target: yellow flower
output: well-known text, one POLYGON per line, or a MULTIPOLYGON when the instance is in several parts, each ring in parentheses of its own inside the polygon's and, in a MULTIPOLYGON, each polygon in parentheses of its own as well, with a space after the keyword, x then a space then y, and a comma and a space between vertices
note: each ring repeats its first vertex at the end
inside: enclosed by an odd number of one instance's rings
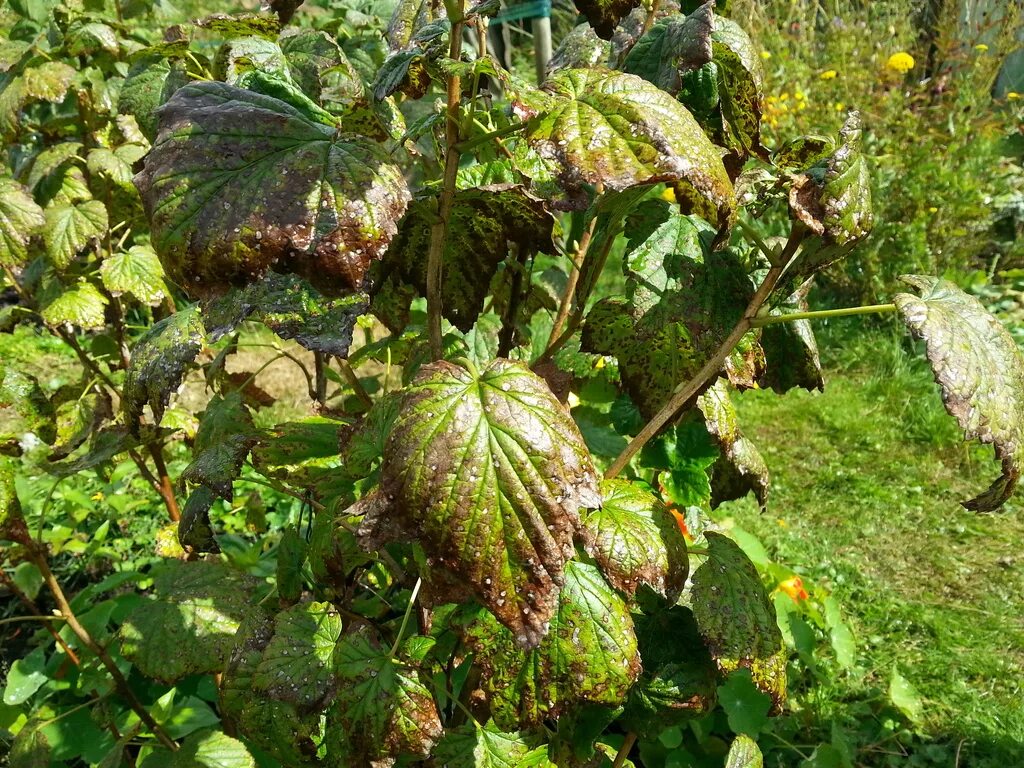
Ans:
POLYGON ((766 50, 762 50, 760 54, 761 58, 766 61, 772 58, 772 53, 766 50))
POLYGON ((779 97, 780 102, 781 101, 787 101, 789 98, 790 94, 787 92, 783 92, 779 97))
POLYGON ((932 206, 928 208, 929 213, 934 214, 938 212, 938 208, 934 206, 932 206))
POLYGON ((914 67, 915 63, 914 59, 910 54, 901 51, 893 54, 889 57, 885 65, 887 69, 903 74, 907 73, 914 67))
POLYGON ((801 101, 799 100, 803 100, 806 98, 804 93, 803 92, 799 90, 795 92, 794 96, 796 100, 801 101))
POLYGON ((104 501, 105 496, 100 490, 90 497, 91 500, 96 501, 104 501))
POLYGON ((675 203, 677 200, 674 191, 673 187, 667 187, 661 194, 661 199, 662 199, 670 203, 675 203))
POLYGON ((846 106, 843 102, 836 102, 834 105, 835 110, 839 112, 841 112, 845 110, 846 106))
POLYGON ((989 46, 982 43, 974 46, 975 50, 983 53, 989 50, 989 46))
POLYGON ((829 80, 837 78, 838 72, 833 69, 822 71, 818 77, 822 80, 829 80))
POLYGON ((1011 101, 1015 101, 1021 99, 1021 94, 1011 91, 1006 94, 1006 98, 1011 101))

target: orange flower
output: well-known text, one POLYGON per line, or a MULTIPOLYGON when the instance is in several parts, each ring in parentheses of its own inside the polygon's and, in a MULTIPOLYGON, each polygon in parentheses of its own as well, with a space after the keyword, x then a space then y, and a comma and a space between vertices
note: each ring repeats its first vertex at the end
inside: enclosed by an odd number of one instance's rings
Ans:
POLYGON ((781 582, 777 588, 789 596, 796 601, 807 600, 810 596, 804 587, 802 580, 799 576, 795 576, 781 582))
POLYGON ((682 534, 687 541, 692 541, 693 537, 689 531, 683 514, 675 508, 670 507, 670 510, 675 519, 682 534))

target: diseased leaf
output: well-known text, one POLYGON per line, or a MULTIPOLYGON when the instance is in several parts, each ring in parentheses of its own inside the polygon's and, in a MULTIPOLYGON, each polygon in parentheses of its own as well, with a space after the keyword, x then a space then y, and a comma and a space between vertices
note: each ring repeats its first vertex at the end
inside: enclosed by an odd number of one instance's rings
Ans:
POLYGON ((729 227, 735 205, 733 188, 719 154, 688 110, 664 91, 636 76, 600 68, 563 70, 553 74, 539 94, 520 93, 513 108, 525 117, 543 112, 525 136, 542 157, 554 159, 563 167, 561 181, 568 189, 602 182, 610 192, 664 181, 678 185, 677 199, 720 229, 729 227))
MULTIPOLYGON (((461 190, 454 196, 443 253, 442 306, 445 317, 462 332, 469 332, 482 311, 492 278, 503 260, 511 253, 523 256, 541 251, 556 253, 552 237, 554 219, 543 203, 520 186, 508 184, 461 190)), ((381 267, 390 281, 411 284, 422 297, 426 295, 426 254, 429 249, 432 224, 437 219, 436 198, 414 201, 403 221, 381 267)))
POLYGON ((200 421, 195 440, 192 462, 182 471, 181 479, 190 483, 204 485, 220 497, 230 500, 233 496, 233 481, 240 473, 242 465, 249 452, 258 441, 258 436, 250 413, 242 401, 241 391, 236 390, 224 396, 218 395, 211 399, 200 421))
POLYGON ((1024 359, 1014 339, 1000 322, 988 312, 978 299, 968 295, 951 282, 931 277, 906 275, 901 279, 920 293, 920 297, 904 293, 896 294, 894 301, 903 320, 914 337, 925 342, 927 357, 939 386, 946 410, 956 419, 967 440, 974 439, 994 446, 995 455, 1002 463, 1002 474, 984 493, 962 504, 966 509, 982 512, 993 511, 1002 505, 1013 493, 1024 465, 1024 359))
POLYGON ((665 728, 680 724, 711 711, 717 700, 717 671, 713 660, 704 645, 691 611, 681 606, 676 605, 664 610, 637 616, 637 634, 643 671, 630 693, 621 721, 624 726, 647 738, 656 738, 665 728))
POLYGON ((559 70, 588 68, 607 64, 610 54, 610 44, 598 36, 593 27, 586 23, 576 25, 563 37, 548 63, 548 70, 549 75, 559 70))
MULTIPOLYGON (((763 388, 770 388, 781 394, 795 387, 801 387, 810 391, 824 391, 824 380, 815 336, 809 320, 794 320, 762 327, 760 343, 765 355, 765 369, 757 383, 763 388)), ((783 315, 790 311, 800 312, 807 311, 806 295, 811 286, 810 280, 784 302, 772 310, 772 315, 783 315)))
POLYGON ((528 735, 519 731, 508 733, 501 731, 492 723, 482 726, 475 722, 447 730, 434 752, 434 759, 449 768, 554 768, 554 764, 548 758, 547 745, 540 744, 528 735))
POLYGON ((10 753, 8 757, 10 768, 50 768, 52 749, 40 726, 40 722, 33 719, 24 725, 18 733, 10 747, 10 753))
MULTIPOLYGON (((572 538, 579 525, 578 509, 600 505, 594 466, 574 422, 541 379, 520 364, 498 358, 479 374, 445 361, 425 366, 407 390, 384 454, 381 487, 398 518, 417 533, 427 554, 469 584, 481 601, 511 629, 520 645, 537 646, 554 612, 564 564, 573 554, 572 538)), ((392 530, 396 521, 390 514, 385 524, 392 530)))
POLYGON ((291 603, 298 601, 301 595, 304 584, 302 569, 307 557, 307 547, 305 539, 301 536, 295 526, 290 526, 283 531, 277 547, 276 577, 278 594, 281 601, 291 603))
POLYGON ((584 514, 582 522, 587 551, 597 562, 610 584, 631 597, 640 584, 646 584, 671 602, 677 599, 685 583, 689 566, 685 543, 674 518, 657 497, 632 482, 616 479, 602 481, 600 488, 602 495, 602 507, 584 514))
POLYGON ((550 630, 534 650, 523 650, 510 632, 499 625, 491 613, 479 609, 462 631, 464 639, 474 651, 482 673, 482 685, 497 727, 511 729, 540 723, 547 718, 554 718, 584 702, 614 707, 622 703, 640 671, 640 659, 632 620, 625 603, 607 584, 595 566, 571 560, 565 567, 565 582, 558 596, 557 609, 551 619, 550 630))
POLYGON ((329 603, 300 603, 276 615, 274 633, 253 675, 253 685, 256 690, 264 691, 275 699, 291 702, 303 709, 311 710, 319 707, 335 687, 332 654, 341 634, 342 624, 339 614, 329 603))
POLYGON ((252 72, 257 72, 275 75, 286 80, 290 79, 288 63, 281 48, 274 40, 255 35, 235 37, 223 43, 215 55, 213 65, 214 75, 220 80, 232 86, 238 86, 243 77, 252 72))
POLYGON ((108 226, 108 217, 106 208, 103 203, 97 200, 90 200, 80 203, 59 203, 50 207, 45 210, 45 226, 43 237, 48 257, 53 265, 61 270, 65 268, 74 260, 78 253, 92 243, 96 243, 106 233, 108 226))
POLYGON ((401 0, 396 4, 384 36, 391 51, 399 51, 408 48, 413 42, 414 38, 423 27, 434 21, 445 17, 445 11, 443 3, 438 0, 401 0))
POLYGON ((43 229, 45 222, 44 213, 24 187, 11 179, 0 177, 0 266, 15 268, 21 267, 26 262, 28 245, 31 238, 43 229))
POLYGON ((755 741, 748 736, 741 734, 735 738, 727 756, 725 768, 763 768, 763 757, 755 741))
POLYGON ((786 657, 773 603, 769 599, 752 562, 732 540, 718 533, 708 531, 705 535, 708 551, 707 561, 696 569, 692 578, 693 613, 699 629, 720 671, 726 675, 740 668, 749 670, 755 686, 771 698, 775 711, 781 709, 786 697, 786 657))
POLYGON ((0 408, 13 407, 15 411, 22 419, 27 430, 31 431, 47 444, 51 444, 56 440, 55 412, 54 407, 34 376, 12 367, 6 369, 0 368, 0 408))
POLYGON ((24 518, 20 501, 18 497, 14 481, 15 475, 15 466, 14 461, 4 456, 0 456, 0 539, 11 541, 27 545, 31 544, 32 540, 24 518))
POLYGON ((129 294, 142 303, 151 306, 157 306, 167 295, 163 269, 155 252, 149 246, 135 245, 128 250, 116 253, 103 260, 100 267, 101 278, 106 289, 114 296, 129 294))
POLYGON ((87 18, 81 18, 71 21, 65 33, 65 43, 69 54, 73 56, 94 54, 103 51, 116 54, 120 48, 117 34, 111 26, 98 21, 94 21, 87 18))
POLYGON ((729 130, 729 146, 734 147, 742 158, 760 151, 760 123, 763 106, 763 81, 764 77, 758 52, 749 36, 735 21, 715 15, 712 37, 713 56, 721 82, 719 90, 723 117, 729 130))
POLYGON ((170 683, 192 674, 221 672, 234 645, 234 636, 243 618, 253 611, 253 598, 258 580, 222 564, 202 561, 188 562, 169 560, 159 565, 153 585, 154 599, 144 601, 129 614, 121 628, 122 652, 146 676, 170 683))
POLYGON ((182 547, 191 549, 197 552, 208 552, 217 553, 221 551, 215 539, 209 516, 209 510, 218 497, 209 489, 205 487, 199 487, 190 494, 181 512, 181 518, 178 524, 178 540, 182 547))
POLYGON ((62 102, 76 74, 75 69, 64 62, 54 61, 47 61, 38 66, 25 69, 22 75, 24 97, 26 101, 39 100, 55 103, 62 102))
POLYGON ((139 144, 128 143, 112 149, 107 147, 98 147, 91 150, 87 157, 87 166, 90 173, 108 178, 112 182, 133 191, 132 181, 133 175, 132 166, 147 153, 147 148, 139 144))
POLYGON ((145 405, 151 406, 156 424, 160 422, 171 395, 182 384, 187 367, 194 361, 205 341, 206 333, 198 308, 194 307, 178 312, 154 324, 139 340, 132 351, 131 362, 125 377, 122 407, 128 427, 135 431, 145 405))
POLYGON ((152 224, 153 242, 171 276, 188 289, 207 296, 222 293, 232 284, 247 283, 271 270, 301 274, 321 290, 334 292, 358 289, 367 266, 385 250, 410 197, 400 170, 376 142, 317 123, 297 108, 278 99, 210 81, 181 88, 160 111, 161 133, 136 181, 152 224))
POLYGON ((715 19, 713 2, 707 2, 687 16, 673 15, 658 21, 639 39, 626 56, 622 66, 623 70, 637 75, 672 95, 678 95, 681 88, 681 72, 698 69, 712 59, 712 34, 715 19))
POLYGON ((332 110, 349 108, 364 99, 364 87, 357 72, 348 60, 338 43, 323 31, 308 29, 297 29, 280 38, 279 43, 286 57, 292 78, 306 94, 332 110))
POLYGON ((105 421, 113 416, 111 399, 106 393, 89 390, 73 400, 62 403, 56 408, 56 436, 53 448, 48 458, 52 460, 66 457, 86 441, 105 421))
MULTIPOLYGON (((132 436, 126 427, 106 427, 94 433, 86 451, 76 458, 48 464, 45 468, 48 473, 56 477, 68 477, 90 469, 100 467, 108 463, 116 456, 138 446, 141 442, 140 438, 132 436)), ((151 429, 143 428, 139 433, 148 440, 160 437, 160 433, 153 434, 151 429)))
POLYGON ((119 93, 118 114, 134 116, 146 139, 153 141, 157 134, 157 109, 162 105, 180 88, 189 82, 185 66, 180 60, 153 49, 145 49, 135 56, 119 93))
POLYGON ((590 23, 599 37, 606 40, 611 38, 619 22, 640 4, 639 0, 574 0, 577 9, 590 23))
POLYGON ((400 756, 426 757, 442 735, 442 727, 435 702, 416 670, 407 666, 384 650, 375 648, 363 634, 347 635, 336 647, 335 668, 341 681, 335 705, 327 717, 340 727, 342 737, 335 746, 350 762, 335 761, 339 764, 368 765, 374 768, 390 768, 400 756))
POLYGON ((717 379, 712 386, 697 398, 697 406, 703 415, 708 432, 718 444, 721 450, 720 456, 712 468, 711 483, 712 488, 711 505, 713 509, 723 502, 741 498, 752 491, 762 509, 766 507, 770 481, 768 469, 762 456, 754 444, 742 434, 738 426, 736 411, 730 396, 730 387, 724 379, 717 379))

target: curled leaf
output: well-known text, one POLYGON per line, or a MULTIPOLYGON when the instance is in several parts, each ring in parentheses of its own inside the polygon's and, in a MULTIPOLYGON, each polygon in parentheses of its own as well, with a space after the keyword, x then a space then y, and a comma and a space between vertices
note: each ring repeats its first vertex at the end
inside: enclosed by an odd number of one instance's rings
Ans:
POLYGON ((945 407, 964 431, 965 439, 975 439, 994 446, 996 456, 1002 463, 1002 473, 983 494, 962 504, 968 509, 981 512, 993 511, 1002 505, 1013 493, 1024 465, 1024 359, 1014 339, 1000 322, 987 311, 979 301, 948 281, 932 277, 906 275, 901 278, 921 295, 901 293, 893 297, 899 313, 914 337, 925 341, 927 357, 940 388, 945 407))
POLYGON ((752 491, 762 509, 766 506, 769 488, 769 472, 760 451, 739 429, 736 411, 730 396, 730 388, 724 379, 717 379, 714 384, 697 399, 697 405, 704 417, 707 430, 719 445, 721 452, 711 471, 711 505, 713 509, 723 502, 741 498, 752 491))

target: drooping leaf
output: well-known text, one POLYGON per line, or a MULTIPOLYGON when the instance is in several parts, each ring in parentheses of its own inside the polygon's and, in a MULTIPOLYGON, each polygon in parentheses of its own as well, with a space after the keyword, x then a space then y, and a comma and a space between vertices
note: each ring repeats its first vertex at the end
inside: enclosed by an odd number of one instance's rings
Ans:
POLYGON ((628 481, 616 479, 601 482, 602 506, 585 514, 582 521, 587 552, 597 561, 610 584, 631 597, 641 584, 645 584, 670 601, 674 601, 683 590, 689 566, 685 543, 675 520, 662 502, 653 494, 628 481))
POLYGON ((622 704, 641 669, 633 623, 625 603, 610 587, 595 566, 571 560, 565 567, 565 582, 558 596, 557 608, 551 619, 550 630, 536 649, 523 650, 510 632, 499 625, 491 613, 480 608, 463 630, 464 639, 474 651, 482 673, 482 686, 497 726, 509 729, 542 722, 545 718, 554 718, 584 702, 614 707, 622 704))
POLYGON ((276 699, 291 702, 304 709, 316 709, 335 688, 332 654, 341 634, 342 623, 337 611, 328 603, 311 602, 299 604, 276 615, 274 633, 253 675, 253 686, 276 699))
POLYGON ((128 250, 116 253, 104 259, 100 267, 101 278, 106 289, 114 296, 129 294, 142 303, 151 306, 157 306, 167 295, 163 269, 156 254, 149 246, 135 245, 128 250))
POLYGON ((223 564, 203 561, 187 562, 169 560, 159 566, 153 584, 154 599, 144 601, 129 614, 121 628, 122 652, 146 676, 171 683, 191 674, 221 672, 234 646, 234 636, 243 618, 252 612, 257 580, 223 564))
POLYGON ((54 276, 39 294, 40 306, 39 314, 50 327, 76 327, 88 330, 104 328, 105 323, 104 311, 108 300, 91 281, 84 279, 79 279, 67 285, 54 276))
POLYGON ((385 38, 391 51, 398 51, 406 49, 412 44, 415 36, 421 31, 423 27, 437 20, 445 17, 445 9, 443 3, 436 0, 401 0, 395 6, 385 34, 385 38))
POLYGON ((233 495, 232 491, 233 483, 241 471, 242 464, 259 437, 249 411, 242 401, 242 394, 238 389, 223 396, 218 395, 211 399, 201 418, 195 440, 192 462, 182 471, 181 479, 190 483, 204 485, 220 497, 230 500, 233 495))
POLYGON ((331 110, 350 107, 364 98, 364 88, 357 72, 348 60, 338 43, 323 31, 308 29, 299 29, 281 37, 279 42, 288 62, 292 79, 312 98, 319 101, 331 110))
MULTIPOLYGON (((760 342, 765 354, 765 369, 758 382, 762 388, 770 388, 781 394, 795 387, 801 387, 809 391, 824 390, 824 379, 821 367, 817 343, 810 321, 806 320, 794 320, 763 327, 760 342)), ((783 315, 789 311, 802 312, 808 309, 806 298, 810 285, 809 281, 784 302, 773 308, 772 315, 783 315)))
POLYGON ((307 554, 307 548, 306 541, 300 534, 295 526, 289 526, 282 534, 277 549, 276 576, 278 595, 282 602, 293 603, 300 599, 304 583, 302 568, 306 560, 307 554))
POLYGON ((697 398, 697 405, 704 417, 707 430, 719 445, 721 453, 712 470, 712 487, 711 505, 714 509, 723 502, 741 498, 752 491, 762 509, 766 507, 769 488, 769 472, 761 453, 751 441, 743 435, 738 425, 736 411, 730 396, 730 387, 724 379, 717 379, 712 386, 697 398))
POLYGON ((639 39, 626 56, 622 66, 623 70, 637 75, 673 95, 677 95, 681 87, 681 72, 697 69, 712 60, 712 32, 714 28, 714 2, 707 2, 688 15, 673 15, 658 21, 639 39))
POLYGON ((374 647, 364 634, 354 634, 343 638, 336 649, 335 668, 341 681, 334 709, 327 715, 340 729, 342 738, 335 746, 352 762, 337 764, 369 765, 373 768, 389 768, 401 756, 426 757, 442 735, 442 726, 434 699, 421 680, 418 672, 382 649, 374 647))
POLYGON ((40 439, 49 444, 53 443, 56 438, 56 431, 54 419, 55 409, 36 378, 13 367, 0 368, 0 408, 12 407, 24 422, 26 428, 36 434, 40 439))
POLYGON ((57 432, 53 448, 48 458, 52 460, 66 457, 86 441, 105 421, 113 416, 111 400, 107 393, 88 390, 76 399, 62 403, 57 407, 55 412, 57 432))
POLYGON ((132 351, 131 362, 125 377, 122 408, 129 429, 136 429, 145 405, 149 405, 153 411, 155 422, 159 423, 171 395, 182 384, 187 368, 195 359, 205 342, 206 334, 198 308, 193 307, 178 312, 153 325, 139 340, 132 351))
POLYGON ((136 181, 151 220, 154 244, 171 276, 192 291, 208 295, 221 293, 232 283, 250 282, 270 270, 303 274, 319 289, 334 292, 359 288, 367 266, 385 250, 410 197, 400 170, 376 142, 323 125, 281 100, 211 81, 181 88, 161 110, 161 133, 136 181))
POLYGON ((945 407, 964 431, 965 437, 993 445, 996 457, 1002 462, 1002 473, 984 493, 963 504, 967 509, 982 512, 995 510, 1009 498, 1015 488, 1024 465, 1024 359, 1014 339, 1000 322, 988 312, 978 299, 968 295, 950 281, 930 277, 907 275, 901 279, 920 293, 920 297, 904 293, 896 294, 894 301, 904 322, 915 338, 925 341, 927 357, 939 386, 945 407))
POLYGON ((665 610, 637 616, 637 633, 643 670, 637 682, 631 689, 621 721, 624 726, 645 737, 656 737, 667 727, 680 724, 709 712, 716 703, 717 669, 699 634, 691 611, 681 606, 673 606, 665 610))
MULTIPOLYGON (((542 251, 553 254, 556 250, 552 240, 554 218, 546 209, 544 203, 520 186, 504 184, 457 191, 453 200, 443 253, 442 306, 445 317, 463 332, 468 332, 481 312, 493 277, 499 265, 515 247, 522 256, 542 251)), ((404 219, 384 261, 383 268, 391 280, 411 284, 422 297, 426 295, 426 254, 429 249, 432 222, 437 220, 437 199, 430 198, 414 202, 404 219)))
POLYGON ((509 733, 501 731, 492 723, 482 726, 475 722, 447 730, 434 752, 434 759, 449 768, 554 768, 554 764, 548 758, 547 745, 538 745, 529 735, 518 731, 509 733))
POLYGON ((101 51, 116 54, 120 48, 117 34, 112 27, 107 24, 87 18, 80 18, 72 21, 65 32, 65 43, 68 53, 74 56, 95 54, 101 51))
POLYGON ((619 22, 640 4, 639 0, 574 0, 577 9, 590 23, 600 38, 607 40, 611 38, 619 22))
POLYGON ((178 540, 183 548, 189 548, 197 552, 209 552, 216 553, 221 550, 215 539, 209 516, 209 511, 217 497, 208 487, 199 487, 190 494, 181 512, 181 518, 178 524, 178 540))
POLYGON ((760 124, 763 106, 763 74, 760 57, 754 44, 745 31, 733 20, 715 15, 712 37, 713 58, 721 81, 719 91, 723 116, 729 132, 729 145, 739 152, 741 158, 760 151, 760 124))
POLYGON ((336 298, 328 298, 322 295, 305 280, 296 276, 269 273, 263 279, 235 289, 207 304, 205 314, 212 335, 217 339, 246 319, 262 322, 283 339, 293 339, 304 348, 342 358, 347 358, 356 318, 368 308, 365 294, 356 293, 336 298))
MULTIPOLYGON (((479 374, 445 361, 425 366, 407 390, 384 454, 381 486, 397 517, 418 534, 427 554, 469 584, 483 603, 495 613, 525 647, 538 645, 555 610, 563 567, 573 553, 572 538, 579 524, 578 509, 601 504, 593 464, 574 422, 541 379, 520 364, 498 358, 479 374)), ((384 520, 389 529, 395 520, 384 520)))
POLYGON ((0 177, 0 265, 12 268, 19 268, 26 262, 28 245, 31 238, 43 229, 45 222, 44 213, 24 187, 11 179, 0 177))
POLYGON ((725 768, 763 768, 763 757, 755 741, 744 734, 739 734, 731 746, 727 756, 725 768))
POLYGON ((117 456, 138 446, 143 440, 150 441, 161 436, 160 431, 144 428, 137 432, 141 437, 132 435, 126 427, 120 426, 114 427, 108 426, 94 433, 85 450, 81 455, 72 457, 64 461, 48 464, 45 468, 48 473, 56 477, 68 477, 90 469, 104 466, 117 456))
POLYGON ((540 93, 521 93, 513 107, 525 117, 544 112, 526 134, 527 141, 543 156, 555 158, 562 167, 562 183, 571 189, 585 183, 602 183, 612 192, 663 181, 677 185, 677 200, 723 230, 732 220, 734 205, 734 191, 719 154, 688 110, 664 91, 636 76, 600 68, 563 70, 553 74, 540 93))
POLYGON ((53 265, 59 269, 64 269, 73 261, 77 254, 91 243, 95 243, 106 233, 108 226, 108 216, 106 208, 103 203, 97 200, 90 200, 79 203, 59 203, 50 207, 45 210, 45 226, 43 237, 48 257, 53 265))
POLYGON ((697 568, 692 578, 693 611, 699 630, 720 671, 725 675, 742 668, 750 671, 754 685, 770 697, 775 710, 781 709, 786 693, 786 658, 773 604, 769 598, 753 564, 737 544, 722 534, 708 531, 705 536, 708 550, 707 560, 697 568))

